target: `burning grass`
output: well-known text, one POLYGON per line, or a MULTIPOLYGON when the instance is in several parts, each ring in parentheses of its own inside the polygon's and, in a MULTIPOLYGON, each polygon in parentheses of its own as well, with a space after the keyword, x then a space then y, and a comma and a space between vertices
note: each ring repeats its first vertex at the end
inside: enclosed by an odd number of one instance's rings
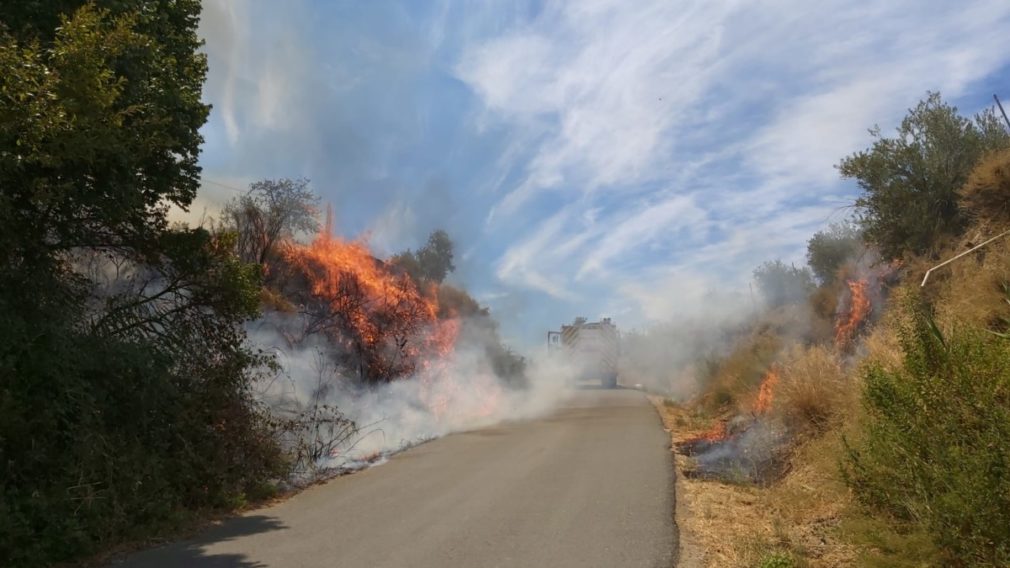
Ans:
POLYGON ((675 446, 678 452, 692 459, 690 466, 684 469, 684 475, 704 479, 717 479, 728 481, 767 484, 781 476, 784 472, 787 432, 780 422, 768 419, 767 414, 773 403, 775 388, 779 381, 779 370, 773 366, 765 374, 760 383, 757 396, 748 412, 718 421, 711 429, 699 435, 677 442, 675 446))
MULTIPOLYGON (((755 566, 777 557, 795 559, 795 565, 833 568, 854 565, 858 549, 843 539, 842 528, 850 513, 851 499, 845 486, 838 478, 835 458, 839 437, 824 436, 804 443, 789 460, 787 473, 774 485, 766 487, 688 475, 696 465, 691 457, 678 452, 675 461, 678 472, 676 483, 676 518, 680 533, 681 565, 715 567, 755 566)), ((721 419, 713 424, 684 407, 654 398, 655 403, 676 448, 693 441, 719 435, 725 429, 732 432, 733 427, 721 419)))
POLYGON ((835 329, 835 343, 841 349, 846 349, 852 344, 855 337, 865 323, 872 307, 868 296, 869 281, 865 278, 849 279, 846 283, 848 293, 841 299, 835 329))

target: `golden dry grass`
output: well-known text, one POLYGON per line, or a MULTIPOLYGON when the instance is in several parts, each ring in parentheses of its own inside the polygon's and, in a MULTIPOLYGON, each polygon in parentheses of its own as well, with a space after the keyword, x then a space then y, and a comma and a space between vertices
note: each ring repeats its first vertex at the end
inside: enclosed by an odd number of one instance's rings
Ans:
POLYGON ((839 420, 845 411, 852 408, 855 399, 853 385, 846 376, 840 360, 833 350, 820 346, 807 347, 795 345, 780 358, 780 382, 776 389, 773 410, 796 436, 808 436, 824 433, 839 420))
POLYGON ((782 347, 782 340, 778 334, 766 329, 757 331, 739 340, 731 352, 720 361, 704 386, 699 402, 706 409, 713 412, 737 408, 741 409, 750 402, 753 394, 764 375, 782 347))
POLYGON ((1000 150, 987 155, 975 166, 963 187, 959 190, 960 198, 959 205, 970 217, 980 222, 1004 225, 1010 223, 1010 150, 1000 150))
MULTIPOLYGON (((1010 318, 1010 306, 1007 302, 1007 287, 1010 283, 1010 235, 992 243, 983 249, 962 258, 941 269, 948 271, 946 277, 935 283, 937 314, 940 323, 946 326, 956 321, 989 328, 1006 329, 1005 319, 1010 318)), ((979 234, 980 239, 986 235, 979 234)), ((934 284, 928 282, 927 287, 934 284)))
MULTIPOLYGON (((790 471, 782 480, 768 488, 686 478, 682 472, 691 465, 689 457, 675 454, 677 473, 677 521, 680 532, 682 557, 680 566, 729 567, 756 566, 766 554, 776 551, 788 552, 804 566, 833 568, 854 565, 859 551, 858 547, 845 541, 840 529, 852 507, 852 497, 839 477, 837 460, 841 453, 839 430, 841 420, 824 422, 832 427, 825 435, 807 438, 793 453, 790 471)), ((709 431, 715 421, 702 418, 690 408, 653 398, 674 445, 709 431)), ((792 371, 795 382, 812 380, 825 371, 838 374, 832 380, 844 380, 831 354, 815 350, 795 356, 802 370, 792 371)), ((806 388, 797 386, 797 397, 799 392, 806 388)))
MULTIPOLYGON (((689 458, 675 453, 676 481, 676 520, 680 535, 680 567, 692 567, 747 566, 749 561, 739 543, 752 540, 754 532, 771 534, 771 521, 757 505, 760 488, 687 478, 681 473, 689 464, 689 458)), ((702 418, 681 405, 666 403, 661 397, 651 397, 674 444, 695 437, 711 428, 713 421, 702 418)))
MULTIPOLYGON (((864 338, 861 348, 861 352, 864 356, 866 361, 871 361, 890 370, 895 370, 901 367, 904 362, 903 354, 896 330, 901 323, 902 318, 906 315, 899 310, 887 310, 880 321, 874 326, 869 334, 864 338)), ((900 297, 895 297, 893 301, 900 301, 900 297)), ((854 387, 852 392, 859 390, 854 387)))

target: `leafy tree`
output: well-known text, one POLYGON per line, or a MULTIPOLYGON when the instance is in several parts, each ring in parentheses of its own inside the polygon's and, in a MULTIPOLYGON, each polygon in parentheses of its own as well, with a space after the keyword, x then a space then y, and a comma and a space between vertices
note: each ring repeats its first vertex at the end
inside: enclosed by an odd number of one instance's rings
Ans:
POLYGON ((417 251, 416 255, 423 276, 430 281, 441 283, 449 273, 455 269, 453 262, 453 244, 447 233, 442 230, 436 230, 430 235, 426 245, 417 251))
POLYGON ((869 131, 876 140, 871 147, 845 158, 838 166, 843 177, 856 179, 864 193, 856 202, 867 239, 878 246, 886 257, 899 257, 906 253, 918 254, 927 253, 942 237, 960 234, 967 220, 958 207, 956 191, 963 186, 971 169, 986 152, 1010 146, 1010 136, 990 108, 971 119, 959 115, 956 108, 944 102, 938 93, 931 93, 902 120, 893 139, 883 136, 877 126, 869 131))
POLYGON ((862 237, 862 232, 858 226, 853 223, 847 221, 831 224, 828 229, 817 232, 808 242, 807 253, 808 264, 816 277, 823 284, 829 284, 835 281, 839 269, 847 261, 859 254, 864 248, 862 237))
POLYGON ((251 184, 249 192, 228 204, 223 212, 228 226, 238 233, 237 251, 243 261, 265 265, 280 241, 300 234, 317 232, 319 228, 318 215, 319 198, 309 188, 307 179, 262 180, 251 184))
POLYGON ((128 538, 140 538, 186 518, 188 510, 234 506, 279 472, 281 460, 263 415, 253 400, 249 384, 265 359, 243 348, 242 322, 256 312, 260 270, 233 255, 236 235, 168 226, 169 206, 188 207, 198 187, 200 130, 210 108, 200 100, 207 64, 197 49, 198 0, 100 1, 34 0, 0 3, 0 185, 0 465, 0 566, 35 566, 73 559, 128 538))
POLYGON ((798 268, 793 265, 787 265, 780 260, 766 262, 754 270, 754 277, 761 295, 770 307, 777 307, 804 301, 814 288, 813 276, 809 268, 798 268))
POLYGON ((209 109, 199 98, 206 71, 205 57, 195 51, 199 43, 194 33, 200 4, 196 0, 137 2, 107 2, 117 9, 108 11, 82 2, 3 3, 0 20, 9 26, 0 36, 0 110, 0 245, 0 262, 50 262, 62 252, 77 247, 126 247, 142 252, 156 248, 157 233, 166 230, 168 206, 188 207, 199 185, 198 153, 202 138, 197 130, 206 120, 209 109), (61 24, 50 29, 36 24, 56 20, 61 24))
POLYGON ((443 282, 446 276, 455 269, 453 262, 454 246, 448 234, 443 230, 437 230, 431 233, 425 246, 415 252, 408 250, 393 256, 390 261, 405 271, 418 283, 425 281, 437 283, 443 282))

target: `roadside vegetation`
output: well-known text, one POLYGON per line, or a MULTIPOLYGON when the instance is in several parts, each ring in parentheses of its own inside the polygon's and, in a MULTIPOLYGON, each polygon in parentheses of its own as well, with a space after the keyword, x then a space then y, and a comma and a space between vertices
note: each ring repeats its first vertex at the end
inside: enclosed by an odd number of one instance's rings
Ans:
POLYGON ((199 130, 210 108, 199 100, 207 62, 196 51, 199 1, 158 2, 142 12, 114 2, 107 8, 82 2, 4 3, 0 11, 0 258, 0 550, 0 565, 33 566, 81 557, 114 544, 176 527, 201 511, 235 507, 264 494, 266 481, 284 469, 284 460, 270 436, 266 418, 248 389, 263 361, 261 355, 244 347, 242 322, 257 313, 260 270, 233 255, 235 234, 169 225, 168 206, 188 207, 199 186, 199 130))
POLYGON ((200 185, 200 130, 212 109, 200 98, 208 67, 196 33, 201 6, 198 0, 101 1, 53 0, 0 3, 0 206, 0 566, 31 567, 71 562, 179 531, 212 514, 233 511, 273 495, 293 471, 333 455, 360 427, 318 395, 333 387, 326 383, 291 412, 278 413, 259 397, 259 386, 276 378, 279 366, 274 355, 253 347, 246 334, 253 319, 294 313, 328 343, 323 380, 350 380, 360 387, 410 378, 426 356, 444 354, 462 325, 509 385, 522 386, 526 361, 503 345, 489 313, 461 289, 442 282, 453 269, 453 245, 445 231, 435 231, 425 246, 385 261, 375 258, 359 243, 345 243, 320 232, 319 201, 306 180, 262 180, 228 205, 218 219, 197 228, 170 222, 170 208, 188 209, 200 185), (356 267, 314 255, 320 251, 358 254, 356 267), (316 236, 316 250, 302 243, 316 236))
POLYGON ((893 137, 873 129, 874 145, 842 160, 838 170, 863 188, 852 219, 831 225, 809 239, 808 269, 771 261, 755 270, 755 284, 767 308, 734 330, 717 355, 693 366, 697 390, 692 398, 659 405, 679 451, 677 462, 683 478, 679 497, 688 517, 680 520, 684 538, 703 552, 705 566, 1005 566, 1010 564, 1010 333, 1010 241, 1000 239, 934 273, 925 287, 918 286, 926 269, 1010 229, 1010 138, 1005 124, 991 111, 967 118, 933 92, 907 114, 893 137), (782 466, 756 469, 766 476, 741 476, 732 467, 753 458, 725 459, 727 451, 766 456, 782 466), (755 402, 770 391, 772 400, 764 414, 755 402), (785 432, 783 436, 758 438, 757 431, 785 432))

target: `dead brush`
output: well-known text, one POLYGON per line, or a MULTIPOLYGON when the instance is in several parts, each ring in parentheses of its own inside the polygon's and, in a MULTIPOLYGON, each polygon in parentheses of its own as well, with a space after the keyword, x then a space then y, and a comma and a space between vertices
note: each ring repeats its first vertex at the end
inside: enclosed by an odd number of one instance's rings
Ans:
POLYGON ((959 191, 960 197, 959 207, 975 221, 1000 226, 1010 225, 1010 148, 988 154, 973 169, 966 183, 959 191))
MULTIPOLYGON (((939 323, 946 326, 955 321, 966 322, 1000 332, 1008 331, 1006 321, 1010 316, 1010 305, 1007 300, 1010 283, 1010 237, 996 241, 977 253, 961 259, 949 266, 949 277, 939 284, 939 293, 935 303, 939 323)), ((992 228, 987 233, 995 234, 996 228, 992 228)))
POLYGON ((854 398, 852 386, 848 380, 837 355, 831 350, 822 346, 803 347, 795 345, 785 356, 781 365, 781 380, 777 389, 774 411, 795 435, 816 435, 824 432, 851 406, 850 399, 854 398))

